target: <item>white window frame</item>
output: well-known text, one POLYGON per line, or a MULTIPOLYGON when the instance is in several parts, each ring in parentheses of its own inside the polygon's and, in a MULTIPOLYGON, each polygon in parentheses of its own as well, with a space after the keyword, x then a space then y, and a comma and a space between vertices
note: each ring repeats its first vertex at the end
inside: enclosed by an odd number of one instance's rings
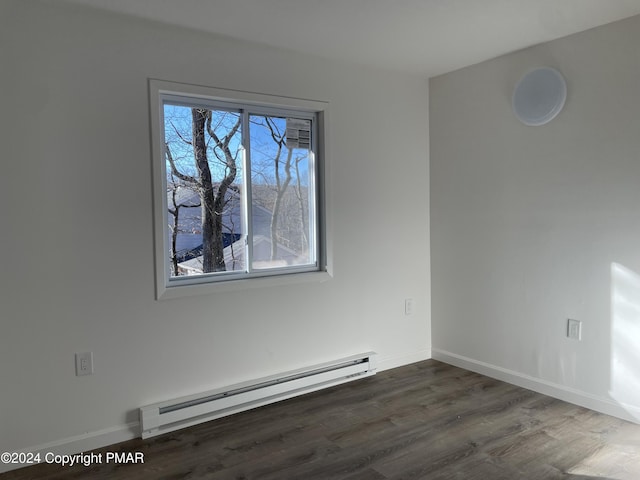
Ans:
POLYGON ((324 102, 187 84, 149 79, 149 92, 153 186, 155 279, 157 300, 193 295, 210 294, 258 287, 327 281, 331 276, 328 218, 328 151, 327 131, 328 103, 324 102), (313 116, 316 127, 314 133, 316 138, 315 142, 316 232, 316 266, 290 269, 271 269, 250 274, 206 275, 183 278, 170 277, 167 224, 166 165, 164 145, 164 100, 184 98, 202 105, 224 104, 249 107, 252 113, 274 113, 263 108, 288 111, 293 115, 299 114, 307 118, 313 116))

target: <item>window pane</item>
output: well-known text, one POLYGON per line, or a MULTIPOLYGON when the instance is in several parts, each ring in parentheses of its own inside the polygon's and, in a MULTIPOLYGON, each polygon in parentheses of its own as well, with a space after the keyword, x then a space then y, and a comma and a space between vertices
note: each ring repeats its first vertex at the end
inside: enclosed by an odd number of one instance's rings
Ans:
POLYGON ((245 259, 246 255, 242 201, 241 114, 237 112, 164 103, 165 160, 167 187, 167 215, 170 277, 174 277, 246 270, 245 259))
POLYGON ((312 179, 311 146, 312 121, 308 119, 261 115, 250 115, 251 187, 252 196, 251 221, 253 237, 253 257, 252 268, 258 269, 315 264, 315 258, 312 247, 314 242, 310 208, 314 209, 314 191, 312 179))

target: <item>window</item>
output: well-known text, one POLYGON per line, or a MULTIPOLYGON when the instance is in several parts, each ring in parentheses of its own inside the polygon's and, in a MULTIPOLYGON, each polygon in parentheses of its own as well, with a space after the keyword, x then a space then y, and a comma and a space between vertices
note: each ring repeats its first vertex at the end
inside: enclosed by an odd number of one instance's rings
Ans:
POLYGON ((154 182, 157 288, 159 299, 172 290, 184 291, 190 287, 208 285, 223 285, 234 281, 325 271, 324 229, 321 204, 322 182, 321 134, 326 104, 322 103, 151 81, 151 92, 154 182))

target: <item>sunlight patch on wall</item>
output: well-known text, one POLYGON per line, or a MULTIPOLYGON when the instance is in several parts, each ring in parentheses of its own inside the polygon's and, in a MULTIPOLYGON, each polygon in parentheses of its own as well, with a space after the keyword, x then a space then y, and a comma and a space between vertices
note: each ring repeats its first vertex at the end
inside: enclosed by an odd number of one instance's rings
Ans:
POLYGON ((634 407, 628 412, 640 421, 639 411, 640 407, 640 275, 620 264, 612 263, 611 272, 611 375, 610 394, 613 399, 622 406, 634 407))

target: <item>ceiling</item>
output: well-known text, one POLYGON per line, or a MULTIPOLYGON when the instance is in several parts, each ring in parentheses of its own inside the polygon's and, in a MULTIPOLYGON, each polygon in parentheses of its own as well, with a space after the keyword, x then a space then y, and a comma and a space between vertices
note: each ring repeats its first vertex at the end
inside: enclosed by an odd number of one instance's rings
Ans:
POLYGON ((640 0, 65 0, 70 3, 81 4, 273 46, 344 61, 420 74, 429 77, 447 72, 510 52, 624 18, 640 14, 640 0))

